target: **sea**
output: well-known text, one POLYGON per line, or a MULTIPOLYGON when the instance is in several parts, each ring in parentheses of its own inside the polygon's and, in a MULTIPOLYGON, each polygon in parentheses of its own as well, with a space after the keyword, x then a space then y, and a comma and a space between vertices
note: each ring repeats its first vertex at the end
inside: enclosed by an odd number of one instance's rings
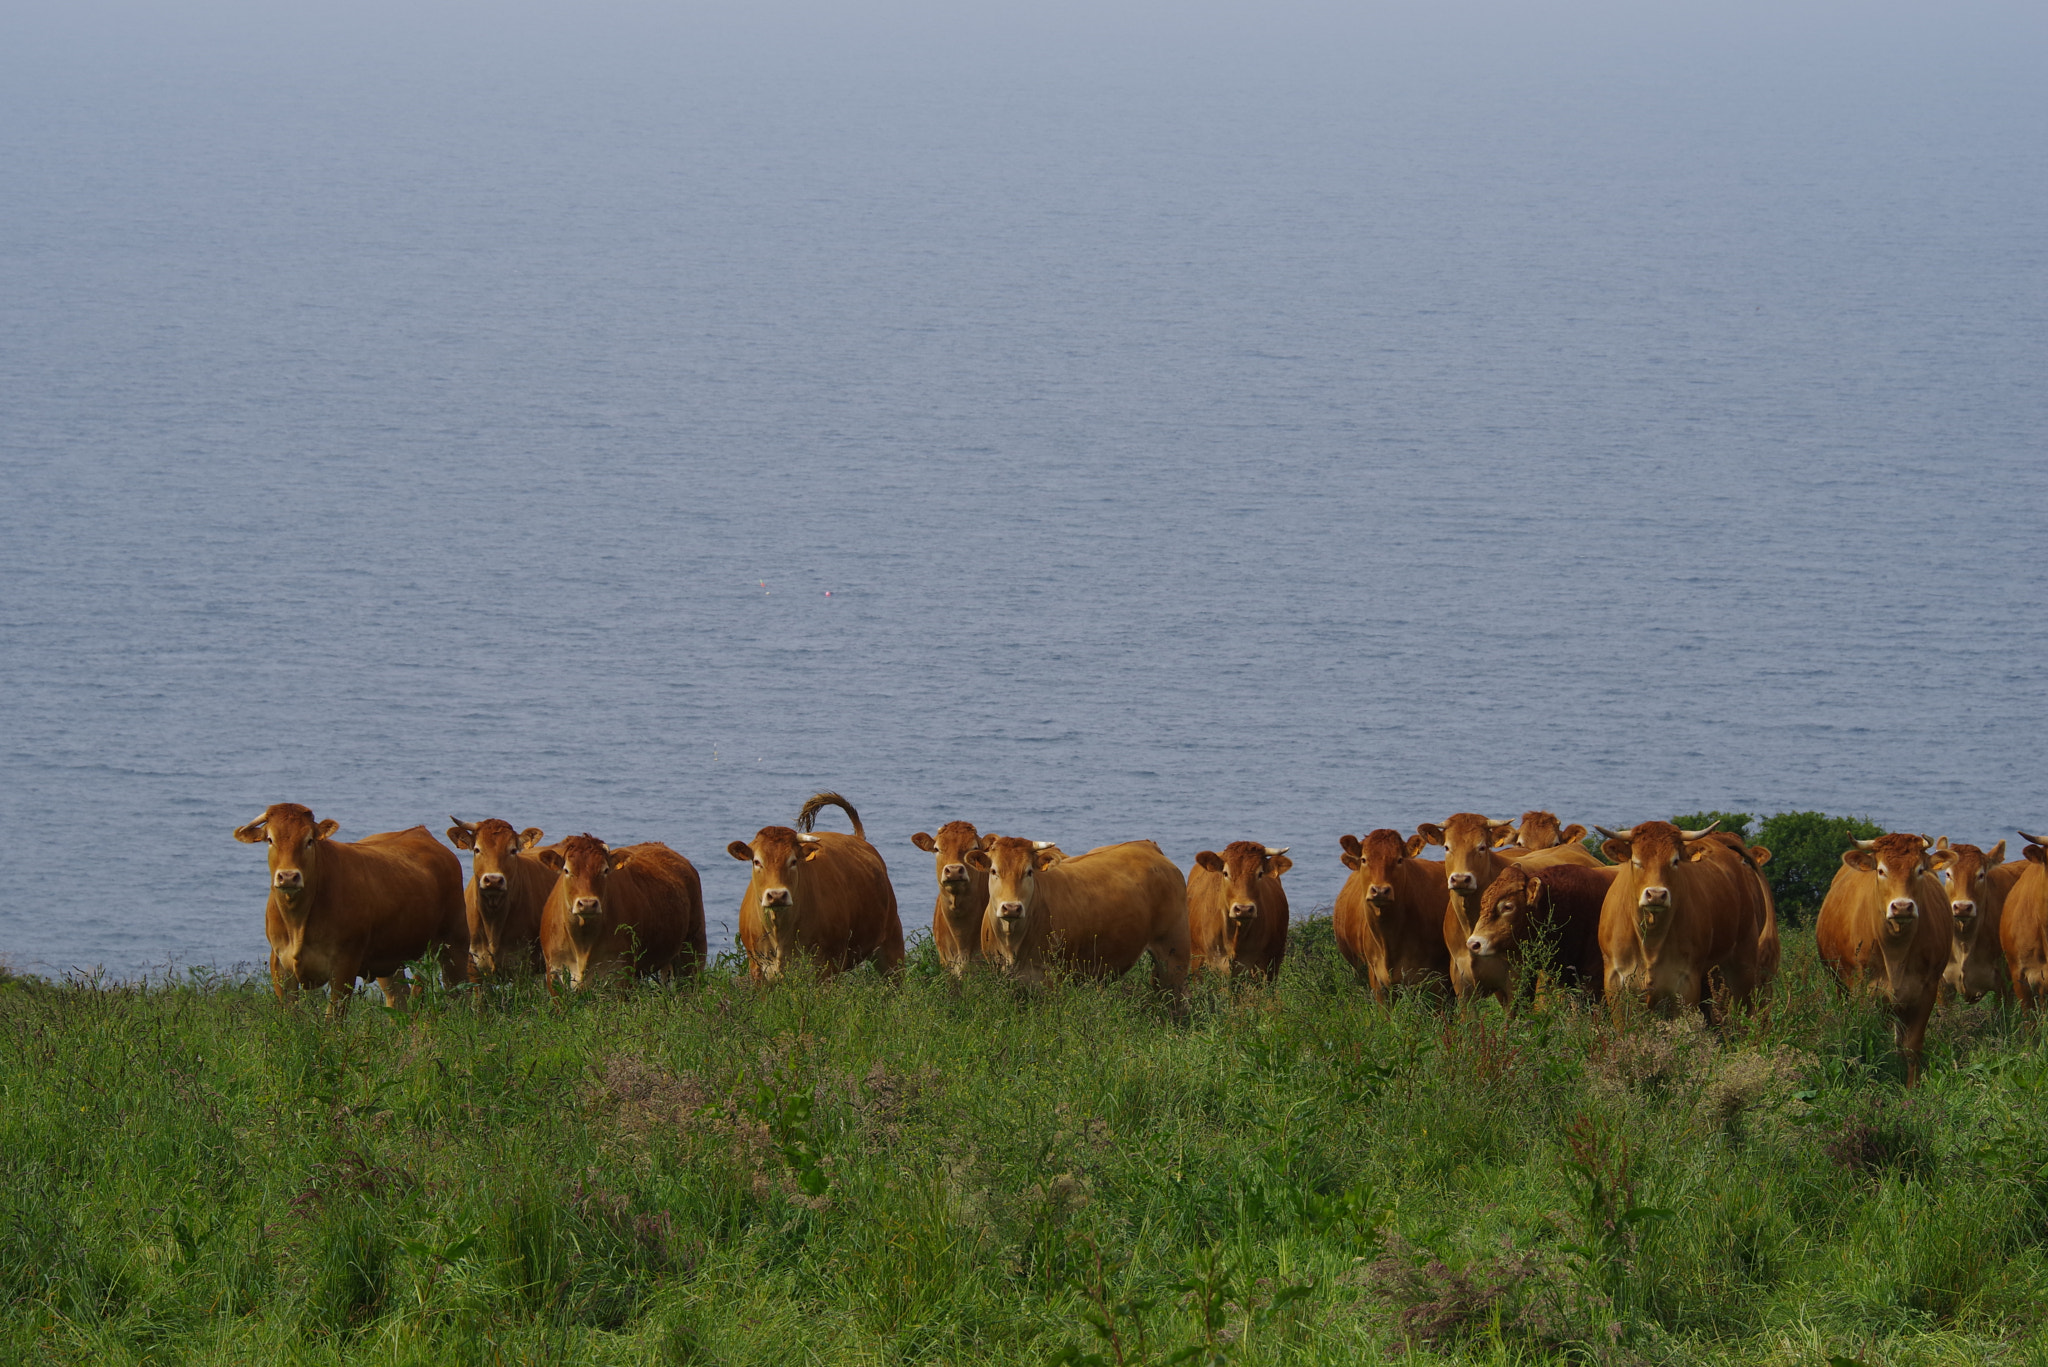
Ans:
POLYGON ((1474 812, 1618 825, 1700 810, 1822 810, 1982 844, 2048 826, 2048 18, 2021 5, 818 5, 308 4, 25 6, 0 54, 0 959, 17 971, 133 978, 263 962, 264 853, 229 836, 273 801, 304 802, 348 838, 456 817, 675 846, 702 870, 715 950, 728 950, 746 871, 725 852, 825 788, 847 795, 890 865, 908 931, 929 928, 933 868, 908 837, 956 818, 1078 849, 1151 837, 1179 862, 1239 838, 1290 847, 1297 916, 1334 898, 1340 836, 1474 812))

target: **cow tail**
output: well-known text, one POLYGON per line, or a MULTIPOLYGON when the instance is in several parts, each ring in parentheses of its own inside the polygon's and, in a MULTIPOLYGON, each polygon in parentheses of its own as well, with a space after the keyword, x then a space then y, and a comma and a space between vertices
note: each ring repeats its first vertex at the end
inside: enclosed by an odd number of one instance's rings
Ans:
POLYGON ((841 795, 829 791, 815 794, 804 803, 797 818, 798 831, 809 832, 813 830, 816 816, 821 809, 829 805, 835 805, 842 809, 851 820, 856 838, 864 840, 864 829, 859 815, 853 806, 841 795))

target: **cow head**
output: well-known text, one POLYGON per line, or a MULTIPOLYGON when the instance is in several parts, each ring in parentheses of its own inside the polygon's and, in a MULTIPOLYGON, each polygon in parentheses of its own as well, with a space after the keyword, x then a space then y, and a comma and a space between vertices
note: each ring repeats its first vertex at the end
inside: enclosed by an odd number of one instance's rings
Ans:
POLYGON ((1561 827, 1555 813, 1541 810, 1533 810, 1523 814, 1513 833, 1513 842, 1528 850, 1542 850, 1583 840, 1587 832, 1585 826, 1575 823, 1568 827, 1561 827))
POLYGON ((1928 859, 1929 867, 1938 873, 1948 891, 1955 938, 1968 949, 1974 941, 1980 914, 1990 895, 1989 873, 2002 861, 2005 843, 2002 839, 1988 853, 1971 844, 1950 845, 1946 837, 1942 837, 1928 859))
POLYGON ((510 900, 515 860, 519 852, 534 849, 543 840, 543 832, 537 827, 515 832, 508 822, 492 817, 471 825, 454 816, 446 837, 457 849, 473 851, 471 882, 484 935, 472 938, 472 957, 483 972, 495 972, 499 937, 510 900))
MULTIPOLYGON (((602 840, 585 833, 538 852, 538 860, 559 874, 562 881, 556 893, 565 911, 570 938, 581 958, 594 948, 601 933, 604 917, 604 898, 609 877, 630 862, 631 851, 609 849, 602 840)), ((572 982, 580 984, 581 972, 572 972, 572 982)))
POLYGON ((1500 873, 1482 894, 1480 911, 1467 942, 1468 951, 1476 958, 1507 954, 1521 945, 1530 927, 1542 919, 1548 895, 1540 875, 1511 864, 1500 873))
POLYGON ((917 832, 910 840, 920 850, 933 855, 941 905, 949 916, 979 916, 987 902, 987 873, 969 865, 965 858, 968 851, 982 848, 997 837, 992 831, 985 836, 978 834, 974 825, 965 821, 952 821, 941 827, 936 837, 926 832, 917 832))
POLYGON ((1226 955, 1235 959, 1239 934, 1258 923, 1260 911, 1257 890, 1260 879, 1280 877, 1293 867, 1285 847, 1268 847, 1255 842, 1239 841, 1230 843, 1221 854, 1205 850, 1196 855, 1194 861, 1198 867, 1224 878, 1226 914, 1223 939, 1226 955))
POLYGON ((982 848, 967 851, 964 857, 969 866, 988 875, 988 909, 997 940, 1013 953, 1023 942, 1030 927, 1038 873, 1058 862, 1059 852, 1051 842, 1033 841, 1015 837, 997 837, 983 842, 982 848))
POLYGON ((1421 828, 1413 837, 1405 839, 1395 830, 1383 828, 1371 831, 1362 839, 1347 835, 1340 839, 1344 867, 1360 872, 1368 914, 1377 916, 1394 905, 1396 871, 1403 860, 1419 854, 1430 842, 1421 828))
POLYGON ((1922 835, 1892 832, 1872 840, 1860 840, 1841 856, 1843 866, 1875 875, 1887 933, 1895 936, 1910 933, 1921 912, 1914 888, 1917 880, 1931 871, 1930 842, 1922 835))
POLYGON ((234 831, 234 838, 245 843, 269 843, 268 861, 272 895, 287 912, 301 911, 316 880, 320 846, 340 828, 335 820, 316 820, 309 808, 293 803, 281 803, 270 806, 261 816, 234 831))
POLYGON ((1619 832, 1596 827, 1605 838, 1601 852, 1616 864, 1626 864, 1625 886, 1632 890, 1638 936, 1651 960, 1655 962, 1656 950, 1680 912, 1670 874, 1682 864, 1698 861, 1706 856, 1705 838, 1714 831, 1714 825, 1697 830, 1683 830, 1667 822, 1649 821, 1619 832))
POLYGON ((1416 828, 1419 836, 1446 849, 1444 865, 1447 886, 1452 894, 1460 918, 1468 927, 1476 917, 1481 893, 1494 876, 1496 866, 1491 851, 1511 838, 1515 830, 1511 823, 1492 821, 1477 813, 1458 813, 1440 826, 1428 822, 1416 828))
POLYGON ((786 959, 797 953, 799 921, 807 914, 810 895, 807 865, 823 852, 819 836, 787 827, 771 826, 760 829, 751 844, 734 840, 727 850, 734 859, 751 864, 751 875, 742 906, 756 911, 766 939, 757 964, 763 976, 772 979, 781 976, 786 959))

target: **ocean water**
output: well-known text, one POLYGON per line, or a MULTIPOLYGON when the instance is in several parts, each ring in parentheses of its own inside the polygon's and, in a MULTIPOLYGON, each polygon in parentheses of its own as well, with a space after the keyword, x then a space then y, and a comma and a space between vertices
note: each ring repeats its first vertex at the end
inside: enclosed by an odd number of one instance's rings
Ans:
POLYGON ((723 849, 827 787, 851 797, 894 872, 907 929, 929 924, 931 866, 907 838, 955 817, 1076 848, 1152 836, 1178 860, 1238 838, 1292 846, 1298 911, 1335 896, 1338 835, 1476 810, 1620 825, 1697 809, 1826 809, 1982 843, 2048 824, 2040 682, 2048 648, 2048 47, 2037 19, 1985 6, 1940 24, 1887 10, 1713 19, 1706 9, 1664 25, 1589 8, 1558 32, 1503 12, 1235 14, 945 18, 942 11, 777 11, 774 22, 709 11, 319 12, 89 10, 23 28, 0 72, 0 831, 15 878, 0 905, 0 957, 22 970, 260 962, 263 855, 228 835, 273 800, 302 801, 353 836, 456 816, 675 845, 702 869, 716 948, 727 948, 744 875, 723 849))

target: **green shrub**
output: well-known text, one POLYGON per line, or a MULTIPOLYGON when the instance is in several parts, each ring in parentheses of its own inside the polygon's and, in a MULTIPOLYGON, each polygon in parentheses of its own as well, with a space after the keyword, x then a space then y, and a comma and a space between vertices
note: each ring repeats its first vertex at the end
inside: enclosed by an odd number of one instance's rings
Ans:
POLYGON ((1840 856, 1858 840, 1883 835, 1884 829, 1865 818, 1833 816, 1814 811, 1779 813, 1763 820, 1754 839, 1773 853, 1766 870, 1782 924, 1802 925, 1816 913, 1840 865, 1840 856))

